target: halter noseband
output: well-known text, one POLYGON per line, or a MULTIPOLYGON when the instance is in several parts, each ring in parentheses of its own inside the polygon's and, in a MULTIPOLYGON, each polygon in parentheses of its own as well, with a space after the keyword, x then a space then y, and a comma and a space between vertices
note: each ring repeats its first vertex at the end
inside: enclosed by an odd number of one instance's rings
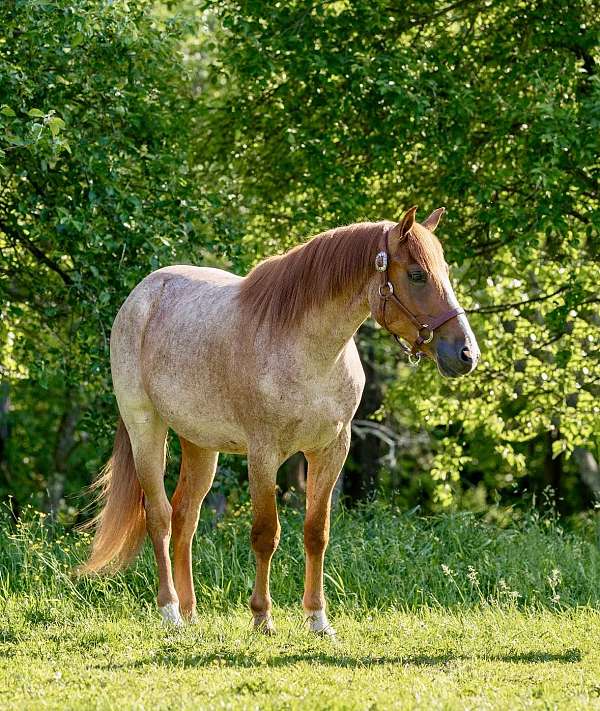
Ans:
POLYGON ((464 313, 464 309, 459 307, 445 312, 428 323, 422 323, 399 299, 395 294, 393 285, 389 279, 388 270, 390 260, 389 253, 389 233, 389 227, 384 230, 384 241, 383 248, 377 254, 375 258, 375 268, 383 277, 377 289, 382 302, 380 311, 381 319, 377 318, 380 323, 395 339, 407 355, 411 365, 418 366, 422 356, 428 355, 420 349, 421 345, 430 343, 433 339, 435 330, 450 320, 464 313), (392 300, 394 303, 417 329, 417 336, 411 348, 402 341, 398 335, 391 332, 386 321, 386 307, 388 299, 392 300))

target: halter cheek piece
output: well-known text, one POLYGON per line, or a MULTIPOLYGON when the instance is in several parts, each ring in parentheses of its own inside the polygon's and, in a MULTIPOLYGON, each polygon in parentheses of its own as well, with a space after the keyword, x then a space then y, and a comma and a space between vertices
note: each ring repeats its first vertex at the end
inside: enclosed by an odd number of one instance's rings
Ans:
POLYGON ((464 309, 459 307, 445 312, 436 318, 430 319, 430 323, 422 323, 400 300, 395 294, 393 285, 388 277, 389 257, 389 227, 384 231, 384 240, 383 249, 378 252, 375 258, 375 268, 381 275, 381 282, 378 287, 378 292, 381 300, 378 321, 388 332, 392 334, 408 357, 410 364, 414 366, 418 365, 422 356, 428 355, 419 348, 425 344, 429 344, 433 339, 435 330, 450 320, 464 313, 464 309), (386 316, 386 307, 388 300, 392 301, 405 315, 417 330, 417 336, 411 347, 405 344, 397 334, 392 333, 387 325, 386 316))

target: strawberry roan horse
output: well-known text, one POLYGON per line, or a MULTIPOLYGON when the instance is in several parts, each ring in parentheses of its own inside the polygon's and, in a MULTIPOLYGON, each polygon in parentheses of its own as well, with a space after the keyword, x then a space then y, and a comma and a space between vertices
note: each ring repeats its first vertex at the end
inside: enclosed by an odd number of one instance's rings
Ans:
POLYGON ((348 453, 351 420, 360 401, 365 379, 353 336, 370 312, 390 333, 412 344, 410 358, 433 357, 442 375, 451 377, 472 372, 479 356, 478 345, 451 287, 440 243, 433 234, 444 209, 435 210, 422 224, 415 222, 416 208, 411 208, 400 222, 361 223, 330 230, 280 256, 263 261, 245 279, 217 269, 188 266, 168 266, 149 275, 134 289, 116 316, 111 337, 111 368, 120 417, 113 454, 99 481, 105 504, 97 519, 91 556, 83 569, 91 572, 122 567, 134 558, 148 532, 155 551, 159 576, 158 605, 164 618, 176 624, 194 616, 196 603, 191 570, 191 545, 203 499, 212 485, 219 451, 247 455, 253 514, 251 541, 256 559, 256 579, 250 603, 255 625, 267 634, 274 632, 269 589, 270 563, 281 533, 276 506, 276 474, 279 466, 293 453, 304 452, 308 462, 305 527, 306 574, 303 604, 310 631, 334 634, 326 616, 323 586, 323 558, 328 541, 331 493, 348 453), (180 437, 182 452, 180 477, 171 503, 164 489, 165 444, 168 427, 180 437), (173 570, 168 550, 173 536, 173 570))

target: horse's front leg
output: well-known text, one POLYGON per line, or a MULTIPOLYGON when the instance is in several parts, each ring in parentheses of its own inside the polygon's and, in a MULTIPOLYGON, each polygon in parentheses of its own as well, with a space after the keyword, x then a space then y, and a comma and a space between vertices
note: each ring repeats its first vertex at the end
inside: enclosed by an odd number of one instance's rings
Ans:
POLYGON ((335 636, 335 630, 329 623, 325 610, 326 605, 323 586, 323 567, 325 551, 329 540, 331 497, 333 489, 348 453, 350 438, 350 425, 348 424, 333 443, 324 449, 305 453, 308 463, 306 498, 306 515, 304 529, 306 560, 305 588, 303 602, 305 615, 310 631, 331 636, 335 636))
POLYGON ((253 512, 253 522, 251 534, 251 541, 256 560, 256 575, 254 588, 250 601, 250 607, 253 614, 255 627, 267 635, 276 633, 271 613, 272 606, 269 587, 271 559, 278 545, 280 534, 280 525, 277 512, 276 499, 276 474, 280 462, 273 455, 262 452, 257 454, 249 453, 248 461, 249 481, 253 512))

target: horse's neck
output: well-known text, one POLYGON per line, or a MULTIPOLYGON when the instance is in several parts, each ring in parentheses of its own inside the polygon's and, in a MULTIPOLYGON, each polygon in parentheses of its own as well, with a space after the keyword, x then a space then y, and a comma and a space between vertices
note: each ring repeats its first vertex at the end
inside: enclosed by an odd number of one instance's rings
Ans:
POLYGON ((305 334, 305 339, 310 349, 319 359, 334 361, 343 350, 370 313, 367 295, 368 289, 368 283, 357 293, 341 294, 329 300, 307 314, 302 329, 305 334))

